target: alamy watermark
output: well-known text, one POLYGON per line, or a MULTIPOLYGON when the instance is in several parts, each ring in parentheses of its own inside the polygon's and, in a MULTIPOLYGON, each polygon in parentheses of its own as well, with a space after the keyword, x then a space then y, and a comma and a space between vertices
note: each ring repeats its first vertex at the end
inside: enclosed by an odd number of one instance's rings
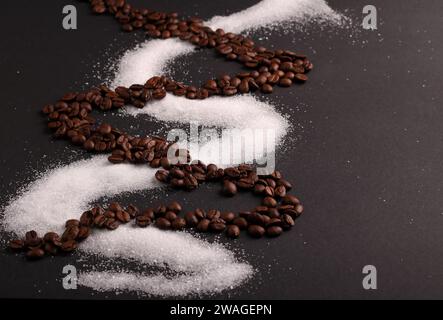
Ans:
POLYGON ((362 273, 365 275, 362 282, 362 285, 365 290, 376 290, 377 288, 377 270, 375 266, 371 265, 365 265, 362 270, 362 273))
POLYGON ((77 274, 77 270, 75 266, 71 265, 65 265, 63 268, 62 273, 67 276, 62 277, 62 285, 65 290, 76 290, 77 288, 77 280, 78 282, 77 274))
POLYGON ((362 24, 363 29, 368 30, 376 30, 377 28, 377 8, 373 5, 366 5, 365 7, 364 5, 362 12, 364 16, 362 24))
POLYGON ((167 139, 170 141, 176 141, 176 146, 169 148, 167 157, 171 164, 186 163, 188 154, 185 150, 188 150, 194 161, 201 159, 205 160, 206 164, 215 163, 224 166, 232 166, 244 163, 247 164, 253 164, 257 166, 257 174, 264 175, 272 173, 275 169, 276 130, 268 128, 225 129, 219 130, 211 128, 200 127, 197 122, 191 122, 189 132, 183 129, 172 129, 169 133, 167 139))
POLYGON ((62 25, 65 30, 76 30, 77 28, 77 10, 75 6, 73 5, 67 5, 63 7, 62 13, 64 16, 62 21, 62 25))

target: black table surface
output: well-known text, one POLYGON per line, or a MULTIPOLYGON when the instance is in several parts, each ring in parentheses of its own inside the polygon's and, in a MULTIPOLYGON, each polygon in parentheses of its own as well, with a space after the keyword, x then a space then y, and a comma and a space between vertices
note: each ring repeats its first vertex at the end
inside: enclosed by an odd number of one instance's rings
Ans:
MULTIPOLYGON (((305 30, 276 30, 262 41, 266 46, 296 49, 309 55, 316 66, 307 85, 276 90, 268 99, 278 105, 279 112, 288 114, 293 130, 286 146, 278 153, 277 166, 295 186, 295 191, 303 200, 306 212, 291 231, 276 239, 259 241, 245 237, 230 243, 231 247, 242 249, 256 270, 255 278, 238 289, 216 295, 211 298, 261 299, 344 298, 443 298, 443 196, 442 130, 443 114, 441 110, 443 74, 441 70, 442 46, 443 2, 435 0, 387 1, 375 0, 371 2, 378 8, 379 30, 370 31, 360 28, 365 0, 329 0, 330 6, 351 16, 355 22, 352 30, 322 29, 312 25, 305 30), (378 270, 378 290, 363 290, 362 267, 373 264, 378 270)), ((43 105, 56 99, 65 92, 84 89, 101 81, 94 75, 144 38, 143 34, 126 35, 109 16, 93 17, 86 2, 75 2, 78 12, 78 30, 68 32, 62 28, 62 8, 73 1, 59 0, 31 1, 17 0, 3 3, 1 13, 1 97, 1 162, 0 177, 1 205, 22 186, 33 180, 37 172, 58 163, 66 163, 89 156, 60 141, 53 141, 48 135, 39 111, 43 105)), ((0 297, 49 298, 136 298, 135 294, 96 293, 86 288, 66 292, 61 285, 62 267, 67 264, 77 264, 77 255, 28 263, 23 258, 0 251, 0 297)), ((124 198, 145 205, 176 199, 184 202, 185 206, 245 210, 256 204, 254 197, 240 196, 226 202, 212 185, 193 193, 170 192, 167 197, 153 196, 148 192, 124 198)), ((227 14, 249 7, 257 0, 193 1, 170 0, 146 4, 151 8, 178 12, 187 16, 198 15, 206 19, 216 14, 227 14)), ((175 75, 180 80, 202 81, 213 75, 241 69, 236 64, 224 62, 211 51, 201 51, 178 64, 175 75)), ((110 120, 123 128, 129 128, 128 120, 115 117, 110 120)), ((156 122, 141 134, 162 126, 156 122)), ((134 0, 134 4, 141 5, 148 1, 134 0)), ((260 38, 260 30, 251 37, 260 38)), ((142 131, 142 123, 133 122, 142 131)))

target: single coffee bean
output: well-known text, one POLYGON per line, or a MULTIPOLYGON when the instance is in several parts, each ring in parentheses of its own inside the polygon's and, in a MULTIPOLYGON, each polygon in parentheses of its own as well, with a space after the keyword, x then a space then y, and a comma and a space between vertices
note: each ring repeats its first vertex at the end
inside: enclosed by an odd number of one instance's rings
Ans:
POLYGON ((195 227, 199 223, 199 219, 196 216, 194 212, 189 212, 187 213, 186 213, 184 218, 185 218, 187 226, 190 227, 195 227))
POLYGON ((94 222, 94 216, 92 212, 93 211, 87 210, 89 211, 85 211, 81 216, 79 221, 80 223, 80 225, 88 226, 92 226, 94 222))
POLYGON ((117 202, 113 202, 109 205, 108 210, 112 211, 116 213, 116 212, 121 211, 123 210, 122 206, 117 202))
POLYGON ((295 225, 295 223, 291 216, 287 214, 283 214, 281 217, 281 220, 283 229, 287 230, 288 229, 295 225))
POLYGON ((131 217, 129 213, 125 211, 118 211, 116 214, 116 219, 121 222, 124 223, 126 223, 130 221, 131 219, 131 217))
POLYGON ((225 180, 224 182, 223 189, 223 193, 228 196, 234 196, 237 192, 237 186, 232 182, 228 180, 225 180))
POLYGON ((51 243, 57 245, 55 246, 60 246, 61 244, 61 238, 57 233, 53 232, 49 232, 45 234, 43 239, 45 243, 51 243))
POLYGON ((26 253, 26 257, 31 260, 36 260, 42 258, 44 255, 45 254, 43 250, 39 248, 33 248, 26 253))
POLYGON ((120 222, 117 220, 113 218, 107 218, 106 222, 105 223, 105 227, 109 230, 113 230, 117 229, 120 225, 120 222))
POLYGON ((277 202, 274 198, 267 196, 269 197, 265 197, 262 202, 263 205, 269 207, 275 207, 277 206, 277 202))
POLYGON ((271 85, 267 84, 263 84, 261 87, 261 92, 264 93, 268 94, 273 92, 273 87, 271 85))
POLYGON ((233 238, 238 238, 240 234, 240 228, 236 225, 229 225, 226 230, 226 233, 228 237, 233 238))
POLYGON ((14 251, 20 251, 24 249, 25 247, 25 242, 23 240, 19 239, 14 239, 9 242, 9 248, 14 251))
POLYGON ((264 193, 266 186, 262 184, 256 184, 254 187, 254 193, 256 194, 260 194, 264 193))
POLYGON ((238 217, 233 220, 233 224, 237 226, 242 230, 244 230, 248 227, 248 223, 246 219, 242 217, 238 217))
POLYGON ((67 227, 65 231, 62 235, 61 240, 63 241, 70 240, 74 240, 77 238, 79 231, 79 227, 75 225, 70 225, 72 226, 67 227))
POLYGON ((169 210, 167 211, 172 211, 176 213, 180 213, 182 209, 182 206, 176 201, 174 201, 170 203, 167 208, 169 210))
POLYGON ((221 219, 217 218, 210 221, 209 228, 212 232, 219 233, 225 230, 226 227, 225 222, 221 219))
POLYGON ((139 211, 139 210, 135 205, 131 204, 126 208, 126 212, 128 212, 131 218, 135 218, 138 215, 139 211))
POLYGON ((172 211, 168 211, 168 213, 167 211, 163 217, 171 222, 175 220, 177 217, 176 213, 175 213, 172 211))
POLYGON ((78 234, 77 239, 78 240, 80 241, 85 239, 89 237, 91 233, 91 229, 87 226, 81 226, 80 225, 78 234))
POLYGON ((220 218, 221 212, 218 210, 212 209, 207 212, 206 217, 207 219, 212 220, 220 218))
POLYGON ((223 212, 222 214, 221 212, 220 218, 224 220, 226 223, 230 223, 234 221, 235 217, 235 214, 232 212, 223 212))
POLYGON ((74 240, 69 240, 62 242, 61 250, 65 252, 70 252, 74 251, 77 247, 77 242, 74 240))
POLYGON ((173 230, 181 230, 185 228, 186 227, 186 223, 185 219, 184 219, 180 217, 177 218, 171 222, 171 226, 173 230))
POLYGON ((151 218, 148 216, 144 215, 140 215, 136 217, 136 222, 137 226, 141 227, 145 227, 149 226, 152 222, 151 218))
POLYGON ((258 225, 264 225, 264 220, 263 215, 256 212, 252 212, 254 213, 249 214, 247 218, 247 220, 249 224, 258 225))
POLYGON ((261 238, 265 234, 265 230, 262 226, 256 225, 252 225, 248 227, 248 231, 249 235, 250 235, 255 238, 261 238))
POLYGON ((210 221, 209 219, 202 219, 198 224, 196 228, 199 232, 207 232, 209 227, 210 221))
POLYGON ((294 209, 296 213, 296 217, 298 217, 303 213, 304 209, 303 205, 299 204, 297 204, 294 209))
POLYGON ((275 226, 269 226, 266 230, 266 234, 271 237, 276 237, 280 235, 283 231, 283 229, 279 226, 273 225, 275 226))
POLYGON ((66 221, 65 226, 67 228, 72 227, 70 226, 74 226, 78 227, 80 225, 80 221, 76 219, 70 219, 66 221))
POLYGON ((274 195, 279 198, 282 198, 286 196, 286 188, 282 185, 280 185, 276 187, 274 191, 274 195))
POLYGON ((281 80, 280 78, 279 85, 279 86, 284 87, 289 87, 293 84, 292 83, 291 79, 287 78, 282 78, 281 80))
POLYGON ((160 229, 165 230, 169 229, 171 226, 171 222, 165 218, 161 217, 157 219, 155 223, 156 227, 160 229))
POLYGON ((300 200, 296 197, 292 195, 287 195, 281 199, 283 204, 296 205, 300 203, 300 200))
POLYGON ((299 82, 305 82, 309 79, 308 78, 305 74, 297 73, 294 78, 294 80, 298 81, 299 82))

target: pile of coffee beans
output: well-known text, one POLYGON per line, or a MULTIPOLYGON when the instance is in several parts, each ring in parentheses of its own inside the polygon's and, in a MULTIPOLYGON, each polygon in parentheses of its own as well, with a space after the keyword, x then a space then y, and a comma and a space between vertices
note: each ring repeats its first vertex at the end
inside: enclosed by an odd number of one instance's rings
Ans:
POLYGON ((207 182, 221 183, 224 195, 232 197, 240 190, 248 190, 261 197, 261 204, 250 211, 237 213, 198 209, 188 212, 181 217, 182 206, 176 202, 169 205, 140 211, 133 204, 124 209, 119 203, 112 203, 106 210, 97 206, 83 213, 78 220, 68 220, 62 236, 50 231, 41 238, 35 231, 26 232, 24 239, 11 240, 10 248, 15 251, 24 251, 29 259, 75 251, 80 242, 88 237, 95 228, 114 230, 120 225, 134 220, 137 226, 144 227, 152 225, 165 230, 180 230, 191 227, 199 232, 225 233, 229 238, 238 238, 241 230, 246 230, 251 237, 260 238, 264 236, 275 237, 294 226, 294 220, 302 214, 304 208, 297 197, 288 194, 292 187, 279 171, 266 175, 258 175, 253 167, 245 164, 230 168, 219 168, 213 164, 207 165, 199 161, 192 161, 189 151, 179 149, 176 144, 161 137, 135 137, 105 123, 98 124, 91 114, 94 109, 105 111, 119 109, 129 104, 142 109, 149 101, 162 99, 169 93, 191 99, 204 99, 213 95, 229 96, 259 90, 264 93, 271 93, 276 84, 286 88, 296 82, 307 81, 306 73, 314 67, 304 55, 285 50, 270 50, 256 45, 251 39, 219 29, 215 31, 203 24, 201 19, 193 18, 187 20, 179 19, 176 13, 166 13, 134 8, 124 0, 89 0, 95 14, 108 13, 114 15, 125 31, 145 30, 150 37, 163 38, 177 37, 200 47, 214 48, 229 60, 238 61, 251 70, 234 76, 224 75, 217 79, 208 80, 201 88, 185 85, 164 76, 154 76, 144 84, 135 84, 129 87, 117 87, 114 91, 104 85, 82 92, 69 92, 55 103, 44 106, 42 110, 48 121, 47 127, 52 130, 55 138, 68 140, 73 144, 91 152, 110 153, 109 161, 116 164, 124 162, 143 163, 159 169, 155 175, 157 179, 175 189, 194 190, 201 184, 207 182), (167 154, 184 155, 184 161, 171 164, 167 154))

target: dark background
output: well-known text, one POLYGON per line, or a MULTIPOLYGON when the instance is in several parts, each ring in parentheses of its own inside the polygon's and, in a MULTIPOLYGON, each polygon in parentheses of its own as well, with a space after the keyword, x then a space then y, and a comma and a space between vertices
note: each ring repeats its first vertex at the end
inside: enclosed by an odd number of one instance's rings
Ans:
MULTIPOLYGON (((353 30, 322 30, 311 26, 306 34, 299 30, 277 31, 262 43, 267 46, 294 49, 307 53, 316 65, 307 85, 278 90, 268 98, 278 105, 281 112, 290 115, 293 131, 287 145, 278 155, 277 166, 296 187, 295 191, 303 200, 306 211, 293 230, 274 240, 253 240, 245 236, 229 245, 246 251, 246 258, 258 269, 255 278, 238 289, 218 295, 213 298, 291 299, 310 298, 443 298, 443 196, 443 173, 441 89, 443 2, 435 0, 419 1, 371 1, 379 10, 379 30, 371 31, 361 30, 362 9, 367 0, 329 0, 330 6, 354 18, 353 30), (378 272, 378 290, 368 292, 362 288, 362 267, 369 264, 376 265, 378 272)), ((1 13, 0 97, 1 197, 2 204, 40 170, 89 156, 60 141, 51 141, 38 110, 45 104, 55 100, 67 91, 84 89, 101 82, 94 75, 125 51, 143 40, 143 34, 129 35, 119 31, 119 27, 110 16, 93 17, 87 3, 61 0, 30 1, 16 0, 3 3, 1 13), (73 3, 78 9, 78 31, 66 31, 61 26, 63 5, 73 3)), ((0 297, 81 298, 135 298, 134 294, 119 295, 95 293, 86 288, 66 292, 61 286, 62 266, 76 263, 76 256, 42 260, 35 263, 26 263, 23 257, 11 255, 1 250, 0 297)), ((190 194, 170 192, 168 196, 145 194, 122 199, 145 206, 177 198, 192 207, 244 210, 256 205, 257 200, 250 196, 239 196, 227 202, 217 194, 218 186, 209 186, 190 194)), ((134 1, 133 4, 179 13, 186 16, 197 14, 206 20, 216 14, 228 14, 248 7, 257 2, 252 0, 198 1, 134 1)), ((212 51, 202 51, 185 60, 188 75, 177 72, 173 75, 180 80, 203 81, 212 75, 239 70, 240 66, 217 59, 212 51)), ((116 116, 110 120, 127 130, 129 124, 116 116)), ((153 124, 140 133, 147 133, 160 129, 160 124, 153 124)), ((261 32, 251 34, 257 39, 261 32)))

